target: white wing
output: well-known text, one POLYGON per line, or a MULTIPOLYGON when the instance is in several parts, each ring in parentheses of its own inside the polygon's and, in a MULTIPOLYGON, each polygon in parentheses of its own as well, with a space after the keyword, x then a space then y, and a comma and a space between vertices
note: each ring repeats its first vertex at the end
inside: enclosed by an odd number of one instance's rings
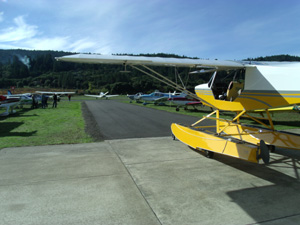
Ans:
POLYGON ((81 63, 93 63, 108 64, 112 64, 143 65, 167 66, 188 67, 211 67, 220 69, 221 68, 242 68, 245 66, 241 62, 233 61, 208 60, 197 59, 177 58, 168 58, 154 57, 132 56, 123 56, 107 55, 85 54, 77 54, 75 55, 70 55, 61 57, 57 57, 56 60, 61 61, 81 63))
POLYGON ((107 98, 119 96, 120 95, 86 95, 84 96, 90 97, 103 98, 107 98))
POLYGON ((85 95, 85 96, 89 97, 93 97, 100 98, 104 96, 101 95, 85 95))
POLYGON ((112 97, 116 97, 120 95, 107 95, 105 97, 109 98, 112 97))
POLYGON ((60 95, 69 94, 75 94, 75 92, 54 92, 40 91, 36 91, 36 93, 45 94, 56 94, 60 95))

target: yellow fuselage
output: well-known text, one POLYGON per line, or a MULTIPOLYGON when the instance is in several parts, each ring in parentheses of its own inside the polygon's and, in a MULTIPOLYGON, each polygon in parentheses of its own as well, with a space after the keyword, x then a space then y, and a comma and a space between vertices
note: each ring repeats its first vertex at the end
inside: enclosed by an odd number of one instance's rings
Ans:
MULTIPOLYGON (((300 63, 289 63, 284 64, 265 65, 255 66, 251 66, 245 67, 245 78, 243 82, 244 87, 239 90, 236 90, 238 94, 234 99, 228 99, 222 100, 215 96, 212 89, 213 84, 210 84, 210 87, 206 84, 199 85, 195 87, 195 91, 198 97, 202 99, 203 103, 211 107, 222 110, 231 111, 241 111, 245 110, 247 111, 259 109, 266 109, 280 107, 297 104, 300 104, 300 63)), ((230 91, 228 87, 227 94, 230 91)))
POLYGON ((203 103, 204 104, 217 109, 228 111, 241 111, 245 110, 247 111, 259 109, 266 109, 273 108, 290 105, 299 104, 300 102, 300 93, 290 94, 271 93, 269 94, 265 93, 249 92, 244 91, 242 94, 233 101, 221 100, 215 99, 214 95, 210 89, 205 90, 201 90, 197 89, 199 90, 195 90, 198 97, 202 99, 203 103))

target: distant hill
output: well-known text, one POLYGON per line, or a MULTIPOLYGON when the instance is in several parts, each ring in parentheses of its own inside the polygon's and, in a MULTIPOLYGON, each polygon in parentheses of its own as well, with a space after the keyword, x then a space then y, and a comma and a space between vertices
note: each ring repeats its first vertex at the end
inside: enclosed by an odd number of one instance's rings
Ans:
POLYGON ((12 49, 6 50, 0 49, 0 63, 7 64, 7 63, 11 63, 13 60, 14 56, 16 56, 21 59, 22 59, 25 57, 31 58, 32 59, 36 59, 38 56, 50 54, 53 57, 58 57, 66 55, 75 54, 75 53, 66 52, 60 51, 53 51, 47 50, 49 51, 35 50, 30 50, 16 49, 12 49))
POLYGON ((280 61, 278 62, 285 61, 300 61, 300 57, 299 56, 295 56, 287 55, 282 54, 282 55, 267 56, 263 57, 251 58, 246 59, 246 61, 280 61))

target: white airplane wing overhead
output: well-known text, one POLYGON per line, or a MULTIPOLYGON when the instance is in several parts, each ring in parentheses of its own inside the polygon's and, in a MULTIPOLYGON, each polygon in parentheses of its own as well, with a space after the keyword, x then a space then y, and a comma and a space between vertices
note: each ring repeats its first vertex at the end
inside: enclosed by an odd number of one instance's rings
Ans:
POLYGON ((61 61, 71 62, 78 63, 91 63, 108 64, 112 64, 143 65, 167 66, 187 67, 203 67, 226 68, 243 68, 244 66, 242 63, 235 61, 207 60, 199 59, 175 58, 148 57, 140 56, 127 56, 107 55, 85 54, 78 54, 74 55, 70 55, 61 57, 56 57, 56 60, 61 61))

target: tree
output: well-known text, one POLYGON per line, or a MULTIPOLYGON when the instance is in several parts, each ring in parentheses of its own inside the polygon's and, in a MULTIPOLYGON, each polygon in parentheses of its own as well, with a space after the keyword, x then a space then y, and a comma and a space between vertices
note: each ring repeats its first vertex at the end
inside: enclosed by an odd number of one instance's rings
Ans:
POLYGON ((111 89, 110 93, 115 94, 126 94, 131 93, 133 88, 126 82, 119 82, 115 83, 111 85, 111 89))

